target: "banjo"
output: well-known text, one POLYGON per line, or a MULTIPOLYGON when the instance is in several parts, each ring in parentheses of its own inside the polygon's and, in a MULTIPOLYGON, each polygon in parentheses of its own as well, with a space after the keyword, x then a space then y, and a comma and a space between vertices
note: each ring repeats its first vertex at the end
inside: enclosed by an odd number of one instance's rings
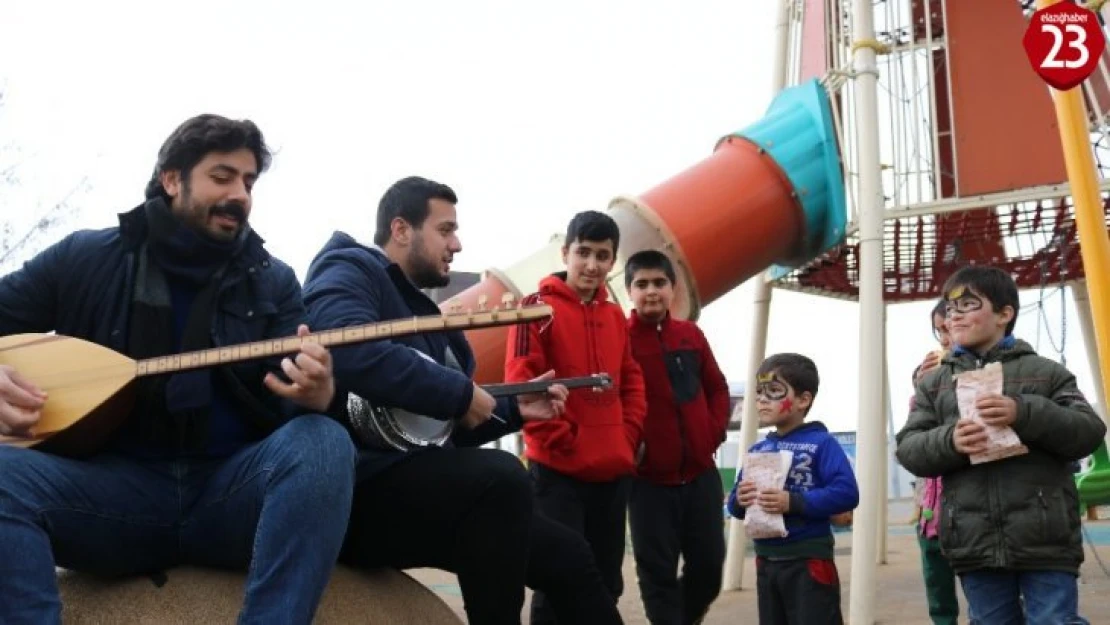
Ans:
POLYGON ((549 305, 512 305, 511 295, 506 294, 500 307, 485 309, 485 298, 479 298, 478 310, 462 312, 460 306, 452 306, 450 314, 421 316, 315 332, 304 336, 290 336, 139 360, 134 360, 109 348, 86 340, 55 334, 19 334, 0 337, 0 364, 9 366, 44 391, 48 397, 30 437, 0 436, 0 445, 28 447, 62 455, 81 456, 95 452, 130 413, 133 406, 134 381, 143 376, 159 375, 297 353, 303 344, 312 342, 331 347, 415 334, 512 325, 550 317, 553 311, 549 305))
MULTIPOLYGON (((406 451, 427 447, 444 445, 455 431, 456 421, 452 419, 437 419, 393 407, 389 408, 377 406, 353 393, 349 393, 347 404, 348 419, 358 441, 367 448, 381 450, 406 451)), ((509 383, 482 385, 494 398, 500 397, 543 392, 553 384, 560 384, 569 389, 590 388, 599 391, 609 388, 612 383, 611 378, 606 372, 587 376, 518 383, 509 383)), ((426 358, 432 359, 425 354, 420 353, 426 358)), ((492 418, 500 420, 495 414, 492 418)))

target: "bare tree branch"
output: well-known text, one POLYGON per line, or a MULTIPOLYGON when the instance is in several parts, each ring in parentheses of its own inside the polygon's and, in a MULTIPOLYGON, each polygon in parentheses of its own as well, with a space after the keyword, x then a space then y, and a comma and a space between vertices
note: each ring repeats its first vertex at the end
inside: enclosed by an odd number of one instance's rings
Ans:
MULTIPOLYGON (((89 178, 85 175, 58 200, 31 203, 48 206, 38 217, 29 223, 10 217, 0 221, 0 270, 36 252, 43 238, 77 214, 74 198, 90 190, 89 178)), ((8 205, 17 203, 10 198, 22 183, 19 174, 20 166, 26 163, 25 153, 14 143, 0 144, 0 203, 5 215, 17 215, 18 207, 8 205)), ((5 88, 0 82, 0 120, 4 111, 5 88)))

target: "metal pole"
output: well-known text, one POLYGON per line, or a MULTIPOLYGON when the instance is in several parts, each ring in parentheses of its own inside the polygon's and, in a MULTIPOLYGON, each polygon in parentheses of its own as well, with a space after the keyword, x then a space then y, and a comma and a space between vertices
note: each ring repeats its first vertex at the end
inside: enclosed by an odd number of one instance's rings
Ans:
MULTIPOLYGON (((752 334, 746 386, 743 402, 740 441, 738 446, 737 469, 741 468, 748 448, 756 441, 758 430, 758 413, 755 406, 756 373, 765 356, 767 331, 772 290, 762 275, 756 277, 752 334)), ((746 556, 748 539, 742 521, 735 518, 730 519, 723 584, 723 590, 738 590, 743 588, 743 569, 746 556)))
MULTIPOLYGON (((741 468, 748 448, 754 444, 758 431, 758 415, 755 405, 756 373, 765 356, 770 304, 772 296, 772 287, 762 274, 755 277, 753 283, 753 315, 750 350, 742 412, 741 431, 737 457, 737 469, 741 468)), ((743 571, 748 541, 742 520, 730 518, 722 586, 722 591, 739 590, 743 588, 743 571)), ((788 52, 790 23, 789 0, 778 0, 775 27, 776 44, 772 76, 772 95, 776 95, 785 88, 788 52)))
POLYGON ((882 481, 881 504, 879 508, 879 517, 877 537, 877 564, 882 565, 887 563, 887 546, 890 481, 891 474, 896 476, 895 470, 892 465, 893 459, 892 439, 893 421, 890 391, 888 357, 886 347, 887 325, 887 306, 883 304, 883 338, 884 342, 882 364, 883 397, 882 404, 886 418, 884 425, 884 461, 880 464, 883 468, 882 481))
MULTIPOLYGON (((1093 320, 1085 281, 1071 282, 1071 290, 1083 339, 1084 346, 1092 376, 1095 381, 1095 397, 1098 404, 1098 413, 1105 420, 1110 419, 1110 406, 1107 406, 1107 398, 1102 386, 1098 384, 1098 380, 1103 379, 1095 341, 1093 320)), ((1107 437, 1110 439, 1110 432, 1107 437)))
POLYGON ((848 621, 855 625, 871 625, 875 620, 874 615, 878 549, 877 535, 885 483, 883 465, 886 461, 884 428, 882 379, 884 343, 883 331, 875 331, 883 325, 883 199, 880 166, 877 89, 878 75, 876 60, 873 0, 855 0, 853 13, 854 89, 858 133, 859 193, 858 231, 860 262, 859 291, 860 327, 859 374, 859 412, 857 432, 857 473, 861 498, 853 529, 849 611, 848 621))
MULTIPOLYGON (((1071 188, 1076 222, 1091 311, 1091 315, 1101 374, 1096 380, 1102 387, 1103 397, 1110 393, 1110 330, 1110 239, 1106 230, 1097 170, 1095 166, 1087 123, 1088 118, 1081 88, 1062 91, 1050 88, 1053 97, 1069 183, 1071 188)), ((1057 4, 1060 0, 1037 0, 1038 10, 1057 4)))

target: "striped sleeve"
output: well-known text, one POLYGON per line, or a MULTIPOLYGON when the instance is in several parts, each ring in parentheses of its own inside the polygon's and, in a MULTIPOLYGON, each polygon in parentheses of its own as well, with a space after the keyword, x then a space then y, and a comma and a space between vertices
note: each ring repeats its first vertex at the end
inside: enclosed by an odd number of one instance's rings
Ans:
MULTIPOLYGON (((514 382, 530 380, 548 371, 547 358, 541 334, 551 322, 550 318, 533 320, 526 324, 510 325, 506 346, 506 354, 504 376, 506 382, 514 382)), ((522 301, 522 305, 535 305, 543 302, 538 293, 527 296, 522 301)))

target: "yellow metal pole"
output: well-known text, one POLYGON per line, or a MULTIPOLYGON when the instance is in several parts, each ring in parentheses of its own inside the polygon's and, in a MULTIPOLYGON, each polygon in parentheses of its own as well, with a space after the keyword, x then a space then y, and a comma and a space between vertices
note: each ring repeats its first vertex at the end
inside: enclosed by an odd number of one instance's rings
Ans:
MULTIPOLYGON (((1074 206, 1082 260, 1086 277, 1097 349, 1102 373, 1101 383, 1105 393, 1110 397, 1110 238, 1107 233, 1099 184, 1087 122, 1088 116, 1081 86, 1064 92, 1051 88, 1074 206)), ((1037 0, 1038 10, 1056 4, 1061 0, 1037 0)), ((1107 414, 1106 406, 1102 413, 1107 414)))

